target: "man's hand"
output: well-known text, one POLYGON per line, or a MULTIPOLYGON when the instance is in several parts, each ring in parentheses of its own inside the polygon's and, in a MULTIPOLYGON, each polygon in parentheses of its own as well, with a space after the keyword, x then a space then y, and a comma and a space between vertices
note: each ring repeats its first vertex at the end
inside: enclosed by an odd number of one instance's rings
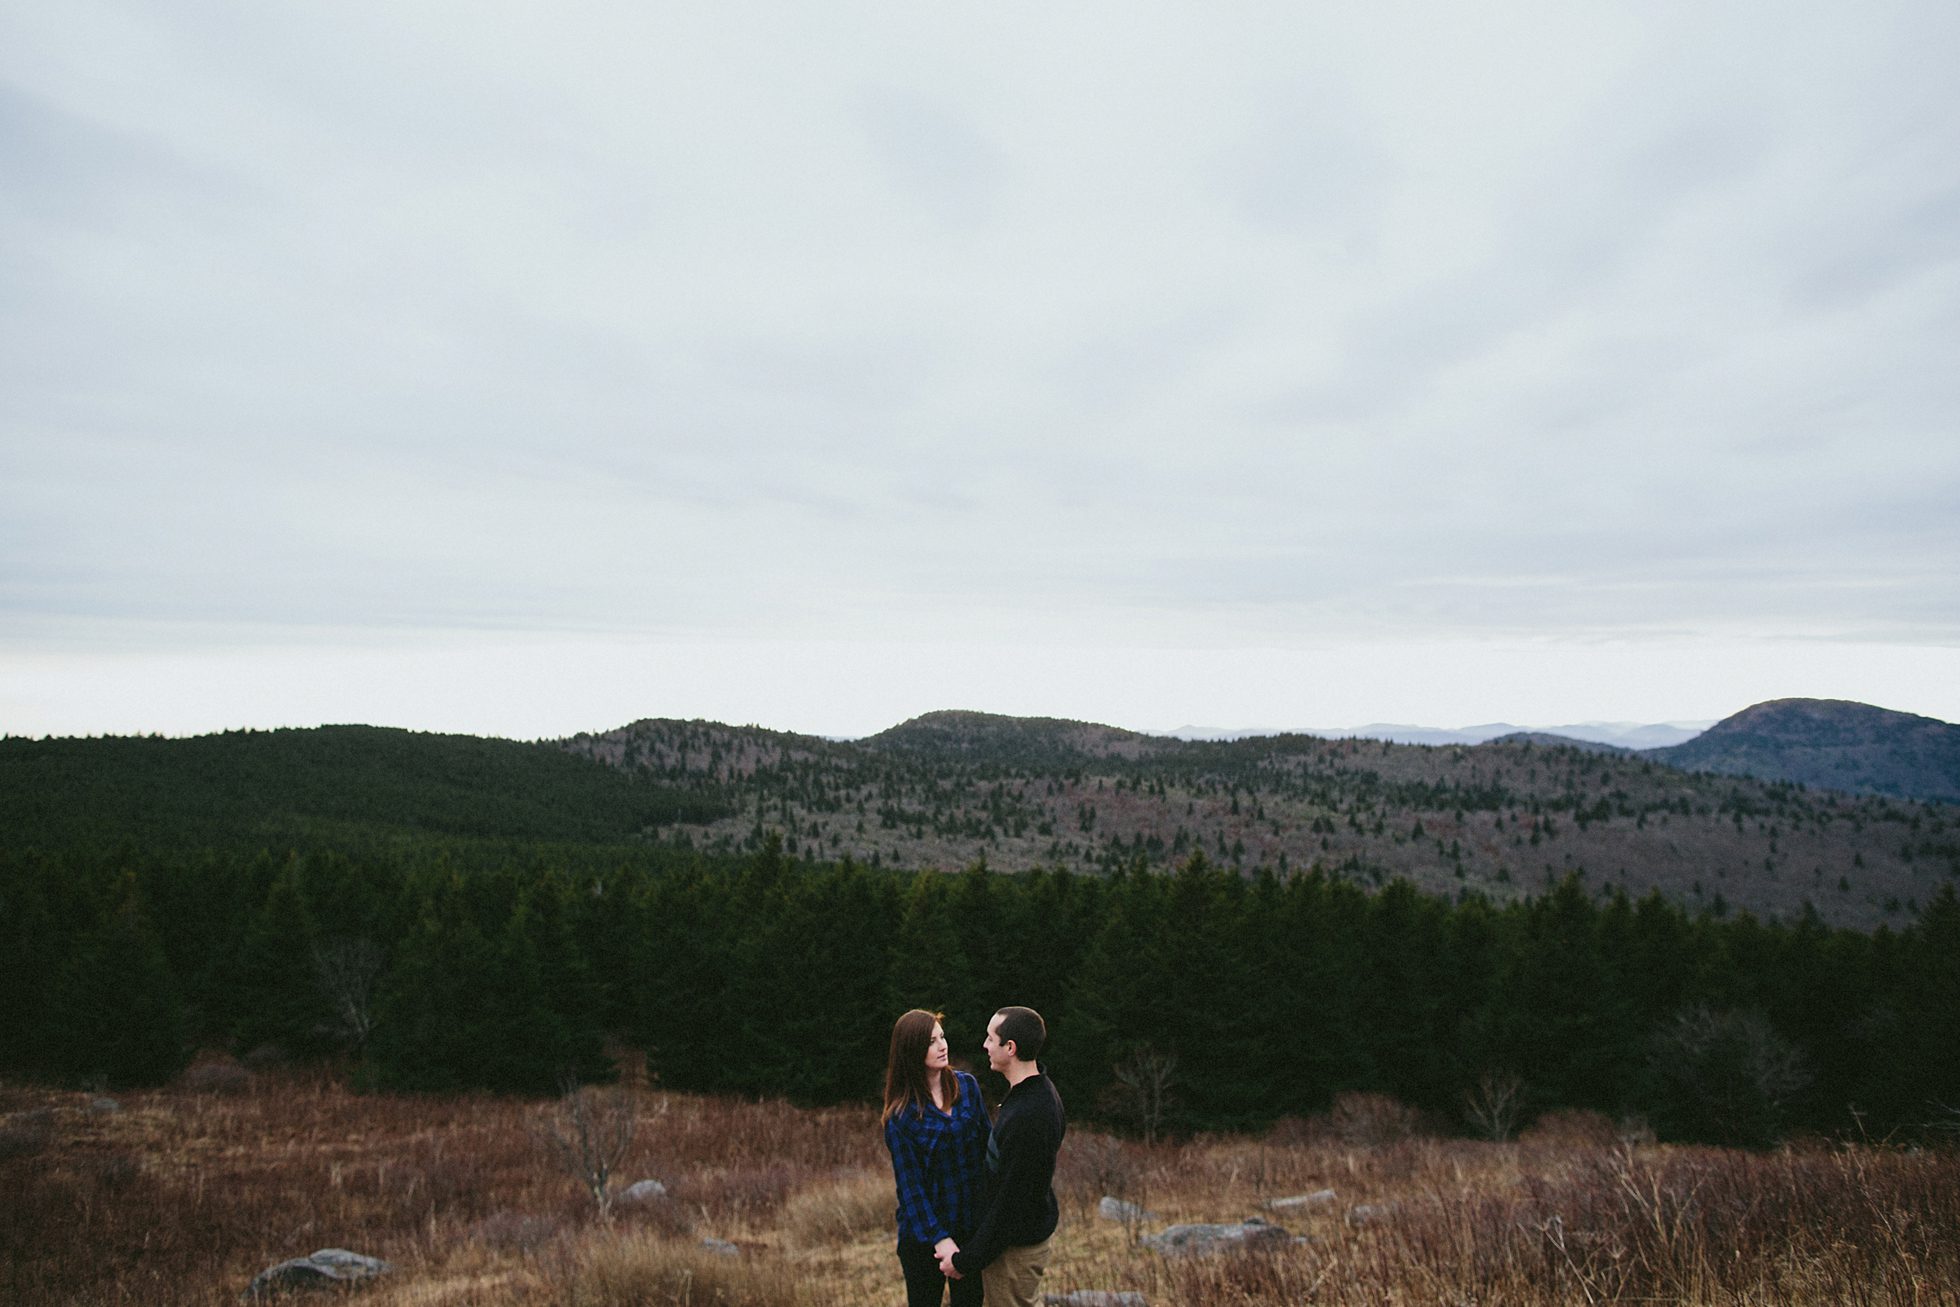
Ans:
POLYGON ((957 1243, 949 1237, 936 1242, 934 1252, 943 1275, 951 1279, 963 1278, 958 1271, 954 1269, 952 1258, 959 1249, 957 1243))

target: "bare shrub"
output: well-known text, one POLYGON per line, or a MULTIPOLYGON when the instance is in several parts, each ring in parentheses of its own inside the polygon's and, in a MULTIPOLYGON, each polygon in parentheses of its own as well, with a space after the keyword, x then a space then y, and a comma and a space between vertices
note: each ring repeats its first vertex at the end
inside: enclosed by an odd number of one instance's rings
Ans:
POLYGON ((1161 1053, 1148 1045, 1142 1045, 1112 1069, 1114 1079, 1101 1096, 1103 1108, 1119 1119, 1133 1123, 1141 1130, 1146 1144, 1154 1144, 1168 1112, 1175 1101, 1174 1085, 1177 1079, 1177 1058, 1172 1054, 1161 1053))
POLYGON ((375 1018, 375 1001, 384 965, 384 954, 378 943, 367 937, 334 937, 315 946, 312 957, 316 982, 333 1014, 331 1032, 357 1052, 364 1048, 372 1032, 375 1018))
POLYGON ((797 1191, 783 1202, 778 1224, 797 1243, 806 1247, 849 1242, 861 1236, 892 1228, 894 1220, 895 1196, 891 1175, 872 1171, 840 1172, 797 1191))
POLYGON ((1657 1136, 1645 1116, 1636 1113, 1622 1116, 1616 1123, 1616 1129, 1619 1141, 1626 1145, 1650 1145, 1657 1142, 1657 1136))
POLYGON ((1469 1124, 1484 1138, 1498 1142, 1509 1139, 1516 1128, 1522 1109, 1524 1083, 1520 1077, 1510 1071, 1485 1071, 1464 1095, 1464 1115, 1469 1124))
POLYGON ((1785 1106, 1813 1079, 1800 1051, 1778 1032, 1763 1013, 1746 1009, 1713 1009, 1697 1006, 1679 1012, 1656 1036, 1648 1067, 1659 1126, 1668 1137, 1701 1142, 1766 1146, 1781 1137, 1785 1106))
POLYGON ((1056 1188, 1086 1214, 1094 1210, 1104 1195, 1134 1202, 1141 1202, 1142 1169, 1134 1152, 1120 1140, 1105 1134, 1072 1130, 1058 1159, 1056 1177, 1056 1188))
POLYGON ((1387 1095, 1361 1092, 1344 1092, 1336 1095, 1327 1116, 1327 1126, 1335 1138, 1350 1145, 1379 1145, 1407 1140, 1427 1133, 1421 1114, 1416 1110, 1387 1095))
POLYGON ((611 1220, 615 1196, 611 1186, 612 1176, 630 1149, 639 1125, 640 1105, 631 1092, 621 1088, 602 1090, 569 1085, 557 1104, 534 1120, 534 1133, 541 1147, 556 1168, 576 1180, 591 1195, 601 1220, 611 1220))

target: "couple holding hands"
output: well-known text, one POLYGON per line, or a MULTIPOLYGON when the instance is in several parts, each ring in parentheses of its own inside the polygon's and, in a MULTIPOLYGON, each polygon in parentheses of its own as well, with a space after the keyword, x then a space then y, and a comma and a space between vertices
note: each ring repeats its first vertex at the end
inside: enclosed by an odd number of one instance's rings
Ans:
POLYGON ((992 1015, 983 1047, 991 1069, 1006 1078, 1009 1087, 991 1124, 974 1075, 951 1069, 941 1014, 915 1009, 899 1017, 893 1028, 884 1088, 883 1131, 892 1159, 897 1196, 898 1255, 906 1282, 908 1307, 938 1307, 949 1290, 952 1307, 976 1307, 984 1301, 991 1307, 1033 1307, 1059 1216, 1052 1175, 1065 1128, 1062 1102, 1038 1060, 1046 1039, 1045 1022, 1032 1008, 1004 1007, 992 1015))

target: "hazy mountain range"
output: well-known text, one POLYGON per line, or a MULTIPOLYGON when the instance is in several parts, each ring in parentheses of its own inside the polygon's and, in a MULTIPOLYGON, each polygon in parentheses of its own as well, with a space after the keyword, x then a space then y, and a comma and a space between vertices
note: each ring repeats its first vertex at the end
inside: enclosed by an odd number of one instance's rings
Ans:
POLYGON ((1474 744, 1420 745, 1304 734, 1194 741, 1083 722, 952 711, 927 714, 861 740, 841 741, 713 722, 654 719, 557 741, 524 742, 352 726, 169 738, 0 739, 0 853, 87 847, 259 856, 323 845, 357 853, 431 839, 473 841, 523 859, 652 844, 716 855, 746 855, 778 837, 793 856, 825 862, 847 858, 896 871, 1061 868, 1082 872, 1174 868, 1196 857, 1247 871, 1316 872, 1376 887, 1400 878, 1431 894, 1517 900, 1574 875, 1595 892, 1659 893, 1694 910, 1790 919, 1809 907, 1831 923, 1865 928, 1907 921, 1960 871, 1960 726, 1858 704, 1790 699, 1753 706, 1683 743, 1649 751, 1520 732, 1474 744))
POLYGON ((1653 889, 1690 906, 1789 917, 1808 904, 1831 922, 1869 926, 1900 917, 1960 872, 1960 810, 1908 800, 1960 795, 1960 727, 1862 706, 1785 701, 1758 706, 1669 749, 1637 753, 1618 746, 1517 734, 1476 744, 1417 745, 1301 734, 1192 741, 1085 722, 950 711, 927 714, 861 740, 842 742, 707 722, 652 719, 559 742, 564 749, 670 786, 722 796, 734 811, 716 822, 675 823, 664 837, 735 853, 778 831, 799 855, 951 870, 983 860, 997 869, 1171 867, 1197 855, 1246 869, 1315 869, 1377 885, 1397 876, 1433 893, 1522 897, 1571 873, 1637 895, 1653 889), (1841 786, 1817 790, 1777 763, 1787 752, 1793 767, 1831 767, 1841 786), (1814 724, 1819 715, 1838 724, 1834 736, 1814 724), (1671 751, 1702 747, 1704 762, 1671 751), (1715 774, 1747 766, 1754 777, 1715 774))
POLYGON ((1614 746, 1631 750, 1653 749, 1685 743, 1715 724, 1712 720, 1646 724, 1627 722, 1590 722, 1562 725, 1519 726, 1507 723, 1491 723, 1453 728, 1442 728, 1396 723, 1378 723, 1342 728, 1223 728, 1186 725, 1168 733, 1178 739, 1216 741, 1298 734, 1327 738, 1362 738, 1421 745, 1478 744, 1509 736, 1551 737, 1614 746))

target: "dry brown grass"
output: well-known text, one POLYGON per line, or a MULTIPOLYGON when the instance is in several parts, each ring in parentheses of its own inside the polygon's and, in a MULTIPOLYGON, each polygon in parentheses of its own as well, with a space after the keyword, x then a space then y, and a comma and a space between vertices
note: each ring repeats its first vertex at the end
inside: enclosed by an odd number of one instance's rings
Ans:
MULTIPOLYGON (((597 1222, 589 1198, 538 1154, 526 1126, 536 1104, 480 1097, 356 1096, 325 1079, 286 1072, 224 1087, 186 1086, 124 1096, 118 1112, 94 1111, 89 1096, 0 1086, 0 1128, 25 1142, 0 1157, 0 1301, 21 1304, 230 1304, 255 1272, 274 1261, 334 1245, 390 1259, 398 1270, 357 1296, 376 1307, 542 1307, 546 1304, 721 1303, 751 1307, 896 1307, 903 1299, 892 1248, 890 1179, 873 1112, 673 1097, 637 1142, 622 1178, 659 1177, 671 1195, 597 1222), (733 1242, 734 1256, 708 1250, 704 1236, 733 1242)), ((1432 1138, 1380 1104, 1250 1137, 1224 1137, 1144 1146, 1080 1128, 1071 1134, 1058 1179, 1065 1214, 1048 1287, 1141 1290, 1152 1305, 1417 1303, 1528 1307, 1593 1303, 1960 1305, 1960 1155, 1814 1146, 1760 1155, 1625 1142, 1605 1122, 1575 1119, 1503 1144, 1432 1138), (1302 1239, 1274 1253, 1170 1260, 1139 1250, 1135 1236, 1172 1222, 1236 1220, 1262 1212, 1302 1239), (1105 1192, 1142 1204, 1156 1215, 1140 1229, 1094 1215, 1105 1192), (1328 1190, 1334 1199, 1275 1211, 1270 1199, 1328 1190)))
POLYGON ((824 1248, 882 1235, 893 1225, 895 1201, 894 1186, 890 1169, 840 1171, 827 1180, 819 1180, 799 1190, 784 1205, 779 1226, 795 1247, 824 1248))

